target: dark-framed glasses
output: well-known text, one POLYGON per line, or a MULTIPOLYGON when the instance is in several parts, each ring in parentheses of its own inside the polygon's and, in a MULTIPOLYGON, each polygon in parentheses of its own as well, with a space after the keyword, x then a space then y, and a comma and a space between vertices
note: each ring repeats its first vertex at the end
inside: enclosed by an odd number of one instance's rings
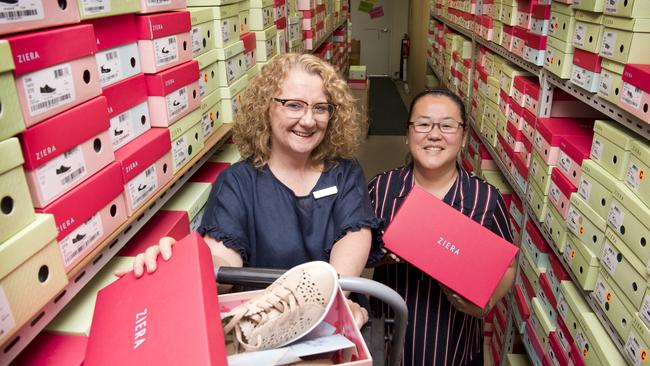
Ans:
POLYGON ((336 110, 336 105, 329 103, 318 103, 311 105, 306 102, 301 100, 273 98, 274 100, 282 105, 284 110, 289 118, 301 118, 306 114, 308 109, 311 109, 313 118, 321 121, 330 119, 336 110))
POLYGON ((447 134, 451 134, 455 133, 462 127, 464 127, 464 124, 454 120, 446 120, 436 123, 432 122, 420 121, 408 122, 408 125, 413 127, 414 131, 420 133, 428 133, 432 131, 435 126, 438 126, 441 132, 447 134))

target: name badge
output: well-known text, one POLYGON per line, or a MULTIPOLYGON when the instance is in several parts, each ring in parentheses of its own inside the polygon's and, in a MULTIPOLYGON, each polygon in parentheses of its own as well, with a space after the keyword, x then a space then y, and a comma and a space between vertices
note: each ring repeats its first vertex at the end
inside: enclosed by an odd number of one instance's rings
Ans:
POLYGON ((313 192, 313 195, 315 199, 319 199, 328 196, 336 194, 338 191, 336 186, 331 186, 333 187, 330 187, 313 192))

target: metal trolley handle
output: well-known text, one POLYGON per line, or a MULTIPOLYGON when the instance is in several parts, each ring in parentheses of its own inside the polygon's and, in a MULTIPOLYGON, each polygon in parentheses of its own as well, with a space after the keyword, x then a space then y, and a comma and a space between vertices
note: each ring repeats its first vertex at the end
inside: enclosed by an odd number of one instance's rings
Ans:
MULTIPOLYGON (((342 290, 360 293, 368 295, 378 299, 389 305, 394 312, 395 316, 389 359, 389 364, 396 366, 400 364, 408 319, 408 310, 406 304, 401 296, 390 288, 376 281, 358 277, 339 276, 339 283, 342 290)), ((251 287, 263 288, 272 283, 283 274, 286 270, 258 268, 224 267, 220 267, 215 270, 215 278, 218 283, 237 285, 251 287)))

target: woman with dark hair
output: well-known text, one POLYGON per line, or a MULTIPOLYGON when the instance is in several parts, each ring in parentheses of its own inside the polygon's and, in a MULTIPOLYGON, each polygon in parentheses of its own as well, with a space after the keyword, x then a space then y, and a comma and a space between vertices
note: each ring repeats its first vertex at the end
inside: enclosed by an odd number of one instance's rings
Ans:
MULTIPOLYGON (((376 216, 384 221, 384 228, 388 225, 413 186, 417 185, 508 241, 512 241, 505 203, 496 188, 476 177, 472 176, 457 163, 458 155, 467 138, 467 130, 464 104, 458 96, 446 90, 429 90, 416 95, 410 106, 406 140, 409 148, 410 164, 377 175, 368 185, 371 202, 376 216)), ((514 282, 515 262, 511 264, 485 309, 481 309, 445 287, 414 266, 399 260, 392 253, 387 253, 382 264, 375 268, 374 279, 394 289, 404 297, 409 309, 409 320, 403 359, 404 365, 483 365, 483 336, 482 319, 499 299, 503 297, 514 282)), ((389 307, 379 302, 373 302, 373 310, 377 316, 391 316, 389 307)), ((375 243, 380 244, 383 230, 379 229, 374 237, 375 243)))

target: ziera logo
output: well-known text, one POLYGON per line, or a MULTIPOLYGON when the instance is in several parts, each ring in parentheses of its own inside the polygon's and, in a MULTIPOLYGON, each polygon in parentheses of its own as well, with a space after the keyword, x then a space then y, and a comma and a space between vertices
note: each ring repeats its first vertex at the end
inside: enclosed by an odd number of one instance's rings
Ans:
POLYGON ((134 338, 134 345, 133 349, 136 349, 146 341, 145 335, 146 333, 146 329, 147 321, 146 323, 147 315, 147 307, 141 312, 136 314, 136 319, 134 333, 135 331, 134 338))
POLYGON ((459 256, 460 254, 460 248, 455 246, 444 238, 440 237, 437 243, 442 247, 449 251, 453 254, 459 256))

